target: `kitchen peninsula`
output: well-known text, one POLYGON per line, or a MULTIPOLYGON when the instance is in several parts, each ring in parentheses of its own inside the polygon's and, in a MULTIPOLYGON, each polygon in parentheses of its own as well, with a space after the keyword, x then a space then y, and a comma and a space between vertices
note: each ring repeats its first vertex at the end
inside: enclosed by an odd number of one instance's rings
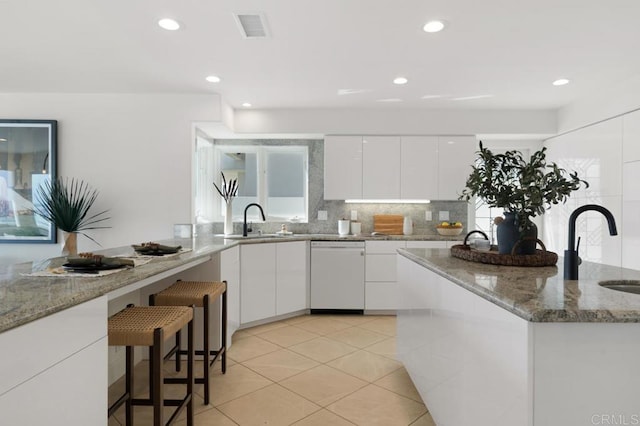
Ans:
POLYGON ((639 271, 586 262, 582 264, 579 281, 563 281, 561 269, 554 267, 533 268, 496 266, 469 262, 451 257, 448 249, 405 249, 397 255, 400 304, 398 312, 398 353, 438 426, 503 425, 543 426, 550 425, 629 424, 640 419, 637 391, 640 375, 640 296, 601 287, 598 282, 605 280, 639 280, 639 271), (602 423, 614 418, 618 423, 602 423))
MULTIPOLYGON (((160 241, 168 245, 180 245, 186 250, 176 256, 155 259, 143 265, 104 276, 32 276, 40 271, 58 267, 64 263, 64 257, 17 264, 0 269, 0 347, 4 348, 0 368, 0 414, 6 424, 107 424, 106 407, 108 379, 107 317, 123 307, 130 295, 139 292, 136 303, 144 302, 147 295, 169 285, 176 279, 216 280, 222 277, 229 282, 229 337, 240 325, 240 280, 239 249, 244 245, 278 246, 291 244, 308 245, 310 240, 335 240, 354 239, 377 243, 437 244, 444 247, 451 238, 432 236, 377 236, 339 237, 335 235, 300 234, 286 237, 267 236, 244 239, 226 239, 220 236, 205 235, 194 238, 160 241), (65 392, 59 392, 62 382, 65 392)), ((130 256, 134 254, 132 247, 120 247, 101 251, 105 256, 130 256)), ((303 279, 299 284, 302 288, 301 307, 288 315, 304 313, 308 281, 303 279)), ((276 319, 264 318, 264 322, 276 319)))

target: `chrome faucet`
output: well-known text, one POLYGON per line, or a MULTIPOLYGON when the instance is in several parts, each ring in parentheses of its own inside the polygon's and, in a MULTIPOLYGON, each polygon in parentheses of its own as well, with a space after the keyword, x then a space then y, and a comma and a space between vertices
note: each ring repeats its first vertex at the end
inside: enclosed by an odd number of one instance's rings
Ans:
POLYGON ((578 267, 581 262, 578 254, 580 238, 578 240, 578 245, 575 244, 575 230, 577 217, 582 213, 586 211, 597 211, 603 214, 607 220, 610 234, 612 236, 617 235, 617 230, 615 220, 611 212, 603 206, 590 204, 579 207, 571 213, 569 220, 568 243, 568 248, 564 253, 564 280, 578 280, 578 267))
POLYGON ((255 206, 259 208, 262 218, 263 221, 267 221, 266 220, 263 209, 262 208, 259 204, 255 203, 250 203, 245 207, 244 211, 243 232, 243 237, 244 237, 248 236, 247 215, 247 211, 251 206, 255 206))

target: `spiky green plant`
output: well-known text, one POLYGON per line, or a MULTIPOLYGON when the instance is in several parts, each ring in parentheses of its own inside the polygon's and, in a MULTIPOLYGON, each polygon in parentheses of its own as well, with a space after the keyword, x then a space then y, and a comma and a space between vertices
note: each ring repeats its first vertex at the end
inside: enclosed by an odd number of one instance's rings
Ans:
POLYGON ((94 214, 89 215, 89 211, 97 198, 99 192, 91 187, 85 182, 76 178, 67 179, 57 178, 46 182, 38 188, 35 206, 35 213, 52 223, 58 228, 66 232, 80 233, 95 242, 95 240, 81 231, 109 228, 105 226, 95 226, 99 223, 109 219, 109 217, 103 217, 107 210, 94 214))

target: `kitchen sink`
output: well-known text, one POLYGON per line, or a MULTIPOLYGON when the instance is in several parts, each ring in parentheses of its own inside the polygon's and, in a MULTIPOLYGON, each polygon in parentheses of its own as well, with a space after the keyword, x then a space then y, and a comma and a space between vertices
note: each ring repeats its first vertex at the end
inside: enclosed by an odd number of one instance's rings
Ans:
POLYGON ((227 239, 239 239, 237 240, 246 239, 265 239, 274 238, 278 238, 281 236, 274 234, 252 234, 247 236, 243 236, 240 234, 234 234, 230 235, 225 235, 224 238, 227 239))
POLYGON ((599 285, 605 288, 611 289, 615 290, 629 293, 640 294, 640 280, 610 280, 599 282, 599 285))

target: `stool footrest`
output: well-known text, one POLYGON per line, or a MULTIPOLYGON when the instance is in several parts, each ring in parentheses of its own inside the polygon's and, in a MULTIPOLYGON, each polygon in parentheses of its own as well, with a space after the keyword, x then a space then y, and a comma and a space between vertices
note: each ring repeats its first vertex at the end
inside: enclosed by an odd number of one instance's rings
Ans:
MULTIPOLYGON (((163 399, 164 406, 174 406, 176 407, 188 402, 192 397, 189 395, 182 399, 163 399)), ((132 398, 132 405, 137 406, 153 406, 153 400, 146 398, 132 398)), ((186 378, 185 381, 186 383, 186 378)))
POLYGON ((108 417, 112 416, 129 398, 130 397, 129 393, 125 393, 108 408, 108 417))
MULTIPOLYGON (((212 366, 218 358, 222 356, 225 352, 225 347, 222 347, 218 350, 213 350, 209 351, 209 355, 213 357, 208 365, 212 366)), ((178 351, 175 345, 170 352, 171 355, 178 353, 182 355, 186 355, 188 351, 184 350, 180 350, 178 351)), ((195 353, 196 356, 201 355, 205 355, 205 350, 196 350, 195 353)))

